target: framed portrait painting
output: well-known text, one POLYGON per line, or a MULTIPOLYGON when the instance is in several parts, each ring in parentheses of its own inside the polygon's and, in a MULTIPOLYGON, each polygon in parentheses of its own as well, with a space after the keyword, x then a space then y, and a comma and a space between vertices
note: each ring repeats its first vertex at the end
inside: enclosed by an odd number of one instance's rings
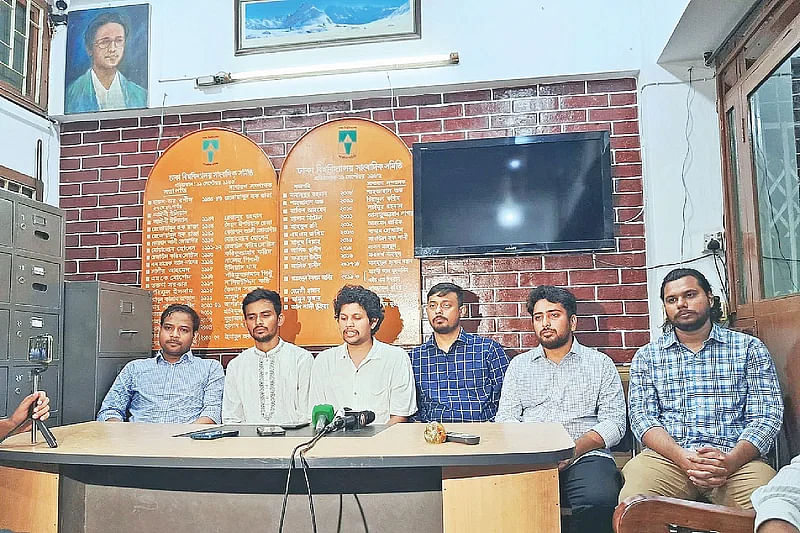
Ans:
POLYGON ((236 9, 236 55, 257 53, 297 48, 331 46, 351 43, 416 38, 420 37, 420 0, 300 0, 234 0, 236 9))
POLYGON ((68 114, 127 109, 146 108, 148 103, 149 26, 149 4, 73 11, 69 12, 65 74, 64 113, 68 114))

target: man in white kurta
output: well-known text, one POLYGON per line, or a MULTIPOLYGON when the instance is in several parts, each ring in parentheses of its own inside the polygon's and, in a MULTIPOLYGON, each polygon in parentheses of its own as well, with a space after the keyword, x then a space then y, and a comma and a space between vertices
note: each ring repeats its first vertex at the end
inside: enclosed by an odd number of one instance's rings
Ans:
POLYGON ((339 292, 334 302, 335 315, 345 344, 322 351, 316 358, 312 371, 310 405, 331 404, 336 411, 346 407, 357 411, 368 410, 375 412, 375 424, 390 424, 406 421, 408 417, 416 412, 416 393, 413 373, 409 357, 403 349, 373 339, 384 316, 379 297, 374 292, 359 286, 345 286, 339 292))
POLYGON ((310 352, 281 339, 277 333, 284 319, 279 295, 273 291, 258 288, 247 295, 243 302, 243 309, 245 324, 256 345, 245 350, 227 365, 222 415, 224 423, 273 424, 297 424, 309 421, 310 407, 308 401, 309 386, 313 357, 310 352))

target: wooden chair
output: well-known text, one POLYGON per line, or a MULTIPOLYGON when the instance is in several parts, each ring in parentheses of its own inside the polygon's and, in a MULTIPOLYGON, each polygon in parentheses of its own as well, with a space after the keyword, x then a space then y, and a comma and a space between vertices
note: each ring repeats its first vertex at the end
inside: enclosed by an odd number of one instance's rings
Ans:
POLYGON ((615 533, 666 533, 671 530, 670 525, 690 531, 713 531, 721 533, 754 533, 755 512, 716 505, 658 496, 635 496, 618 505, 612 519, 615 533))

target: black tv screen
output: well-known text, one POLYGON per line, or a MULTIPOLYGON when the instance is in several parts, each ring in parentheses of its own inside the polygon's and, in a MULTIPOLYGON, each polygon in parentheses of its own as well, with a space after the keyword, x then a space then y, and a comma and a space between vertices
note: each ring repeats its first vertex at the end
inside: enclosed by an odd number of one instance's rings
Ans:
POLYGON ((609 133, 605 131, 413 144, 415 256, 422 257, 492 254, 515 254, 528 252, 607 249, 614 247, 611 167, 609 133))

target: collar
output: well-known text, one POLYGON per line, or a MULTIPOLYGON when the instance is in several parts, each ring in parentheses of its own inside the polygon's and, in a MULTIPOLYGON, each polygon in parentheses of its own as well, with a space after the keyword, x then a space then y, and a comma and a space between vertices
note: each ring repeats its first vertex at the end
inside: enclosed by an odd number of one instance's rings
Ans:
MULTIPOLYGON (((570 356, 577 357, 582 353, 583 349, 583 345, 581 345, 573 333, 572 341, 572 345, 570 350, 564 357, 561 361, 562 362, 566 361, 570 356)), ((540 345, 535 348, 531 350, 531 361, 534 361, 540 358, 550 361, 545 356, 543 347, 540 345)))
MULTIPOLYGON (((194 357, 190 350, 183 354, 175 364, 182 364, 180 363, 191 361, 194 357)), ((163 356, 162 351, 161 353, 160 349, 156 356, 156 363, 163 362, 167 364, 174 364, 168 362, 163 356)))
POLYGON ((261 356, 268 356, 277 355, 283 347, 284 341, 279 337, 278 343, 275 347, 270 350, 266 352, 262 351, 254 345, 253 349, 256 355, 261 356))
MULTIPOLYGON (((723 328, 717 324, 712 322, 712 326, 708 338, 704 343, 705 346, 711 340, 722 343, 727 343, 728 339, 723 328)), ((668 348, 679 342, 674 327, 669 327, 668 331, 663 334, 659 341, 662 349, 668 348)))
MULTIPOLYGON (((371 360, 376 360, 381 358, 382 351, 379 347, 384 344, 375 338, 373 336, 373 345, 364 359, 361 364, 363 365, 366 361, 371 360)), ((340 351, 338 355, 339 359, 346 359, 351 360, 347 348, 347 343, 342 343, 344 344, 339 345, 340 351)))
POLYGON ((115 89, 115 85, 121 85, 120 77, 121 75, 119 71, 116 72, 111 84, 108 89, 104 87, 92 67, 90 69, 92 82, 96 91, 99 89, 106 92, 110 92, 115 89))
MULTIPOLYGON (((470 339, 470 335, 461 327, 457 338, 451 347, 456 345, 458 343, 467 344, 470 339)), ((441 350, 435 340, 435 336, 432 332, 425 344, 427 346, 433 347, 441 350)))

